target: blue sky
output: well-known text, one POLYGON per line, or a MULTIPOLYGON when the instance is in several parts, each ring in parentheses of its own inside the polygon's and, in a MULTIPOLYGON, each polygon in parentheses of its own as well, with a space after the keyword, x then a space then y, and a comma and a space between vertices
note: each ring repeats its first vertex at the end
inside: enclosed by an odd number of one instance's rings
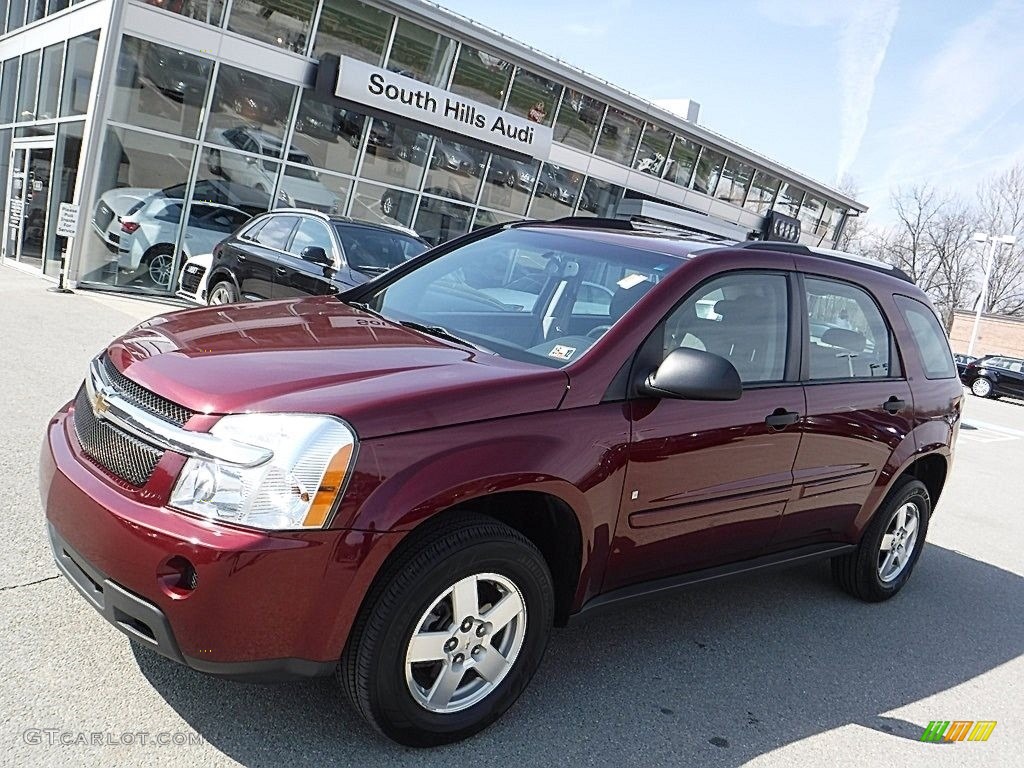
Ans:
POLYGON ((1024 0, 901 1, 897 0, 688 0, 581 0, 492 2, 441 0, 445 6, 658 103, 690 98, 701 103, 701 124, 828 184, 849 172, 878 223, 886 222, 890 189, 925 182, 970 197, 981 179, 1024 158, 1024 0))

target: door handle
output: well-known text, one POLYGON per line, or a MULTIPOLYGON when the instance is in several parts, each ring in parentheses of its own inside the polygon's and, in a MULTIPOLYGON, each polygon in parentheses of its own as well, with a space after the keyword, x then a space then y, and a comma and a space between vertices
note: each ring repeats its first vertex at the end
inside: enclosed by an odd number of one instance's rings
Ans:
POLYGON ((287 274, 288 270, 283 267, 279 267, 275 270, 277 274, 282 276, 286 274, 287 274))
POLYGON ((235 255, 238 262, 243 262, 247 261, 247 257, 243 254, 239 253, 235 255))
POLYGON ((764 421, 768 426, 780 429, 793 424, 800 419, 798 412, 788 411, 780 406, 772 413, 765 417, 764 421))
POLYGON ((895 414, 907 406, 904 400, 900 399, 895 396, 891 396, 886 402, 882 404, 882 409, 889 413, 895 414))

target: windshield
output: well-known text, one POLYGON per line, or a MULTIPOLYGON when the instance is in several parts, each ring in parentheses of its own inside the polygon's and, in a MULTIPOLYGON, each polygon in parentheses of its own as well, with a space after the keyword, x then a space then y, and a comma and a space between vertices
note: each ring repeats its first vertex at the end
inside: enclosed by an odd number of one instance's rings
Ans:
POLYGON ((465 245, 411 271, 369 298, 368 304, 389 319, 436 327, 508 358, 560 367, 580 358, 595 341, 663 277, 683 262, 678 258, 566 235, 562 232, 511 229, 465 245))
POLYGON ((376 276, 425 251, 427 246, 415 238, 401 233, 362 227, 340 225, 335 227, 346 258, 351 268, 372 276, 376 276))

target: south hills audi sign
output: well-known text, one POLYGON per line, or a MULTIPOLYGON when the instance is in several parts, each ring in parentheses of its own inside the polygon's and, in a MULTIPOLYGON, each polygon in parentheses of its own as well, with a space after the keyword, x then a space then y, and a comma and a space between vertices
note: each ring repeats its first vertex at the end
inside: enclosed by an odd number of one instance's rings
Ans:
POLYGON ((446 131, 464 136, 522 155, 544 160, 549 157, 553 134, 551 128, 445 90, 355 59, 341 57, 334 94, 337 98, 364 105, 378 111, 396 115, 446 131))

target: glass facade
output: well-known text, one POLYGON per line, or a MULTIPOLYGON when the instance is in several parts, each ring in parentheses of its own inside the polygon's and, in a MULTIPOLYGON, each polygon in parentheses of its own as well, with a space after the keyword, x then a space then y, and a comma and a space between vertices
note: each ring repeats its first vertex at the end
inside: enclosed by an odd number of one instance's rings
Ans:
MULTIPOLYGON (((112 71, 103 74, 105 114, 88 116, 100 36, 97 31, 0 61, 0 160, 6 187, 16 174, 24 188, 43 182, 42 197, 21 197, 34 222, 19 229, 19 253, 39 256, 45 273, 53 274, 64 246, 70 246, 76 280, 154 292, 173 291, 166 272, 151 266, 171 263, 171 276, 198 243, 215 244, 214 230, 202 231, 209 206, 227 206, 226 219, 237 221, 274 207, 303 207, 411 229, 435 244, 477 228, 528 217, 616 216, 622 198, 661 199, 628 187, 630 171, 678 188, 676 205, 699 208, 700 194, 758 216, 775 209, 800 218, 808 242, 834 238, 846 214, 845 206, 795 185, 676 123, 661 123, 647 111, 624 108, 606 91, 594 92, 524 48, 519 57, 493 50, 469 31, 430 26, 368 0, 299 0, 284 4, 263 0, 147 0, 146 8, 168 14, 168 38, 144 39, 127 32, 118 38, 112 71), (334 99, 310 87, 310 79, 283 80, 262 62, 218 61, 217 51, 199 51, 187 42, 188 29, 173 16, 183 16, 266 46, 266 56, 318 59, 327 54, 356 58, 552 128, 554 142, 603 162, 550 162, 506 154, 487 145, 334 99), (79 201, 83 223, 76 241, 63 241, 45 227, 61 202, 79 201), (145 241, 131 228, 148 216, 158 223, 159 236, 145 241), (21 146, 30 147, 23 152, 21 172, 10 168, 21 146), (83 139, 94 133, 90 145, 94 158, 83 157, 83 139), (89 188, 79 190, 79 165, 89 188)), ((69 8, 68 0, 0 0, 0 9, 12 9, 19 25, 69 8)), ((11 197, 5 193, 0 202, 7 211, 11 197)))

